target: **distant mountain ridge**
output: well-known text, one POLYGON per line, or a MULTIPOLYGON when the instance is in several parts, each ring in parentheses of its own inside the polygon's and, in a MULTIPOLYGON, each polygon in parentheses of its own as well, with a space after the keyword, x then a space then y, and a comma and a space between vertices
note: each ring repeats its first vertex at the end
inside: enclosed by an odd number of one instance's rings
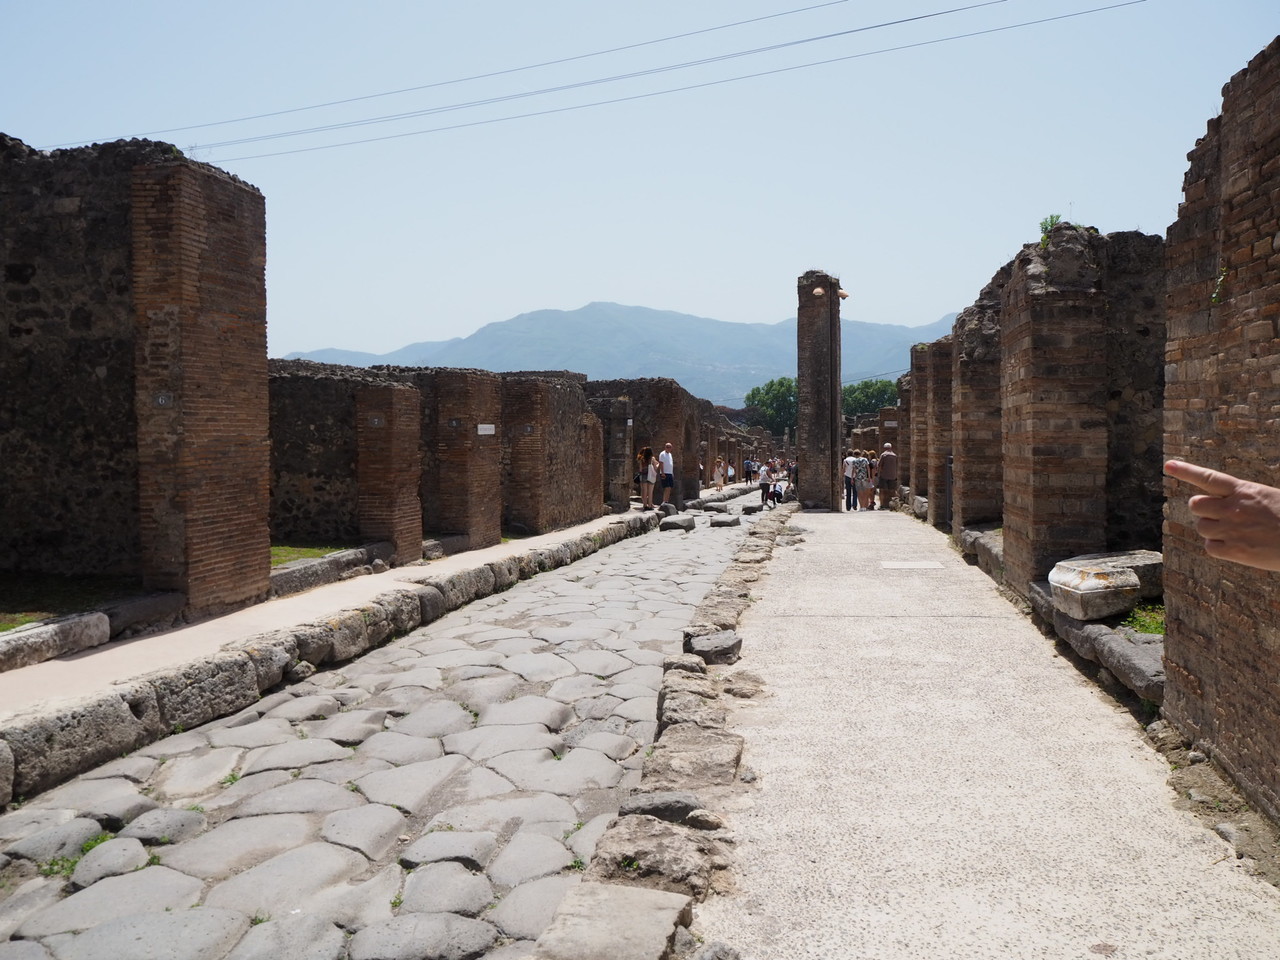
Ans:
MULTIPOLYGON (((540 310, 484 326, 468 337, 410 344, 386 355, 331 349, 290 353, 286 358, 356 366, 389 365, 478 368, 498 372, 526 370, 573 370, 596 380, 670 376, 696 397, 739 408, 747 391, 780 376, 796 377, 797 322, 794 318, 773 324, 742 324, 643 307, 596 302, 573 311, 540 310)), ((949 314, 931 324, 915 328, 842 319, 842 380, 895 379, 910 367, 910 346, 950 333, 956 314, 949 314)))

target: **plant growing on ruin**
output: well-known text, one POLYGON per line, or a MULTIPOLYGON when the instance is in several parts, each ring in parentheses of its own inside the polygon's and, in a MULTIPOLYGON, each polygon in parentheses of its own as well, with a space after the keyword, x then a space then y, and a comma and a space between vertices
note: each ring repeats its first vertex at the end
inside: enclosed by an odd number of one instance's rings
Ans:
POLYGON ((1211 298, 1211 303, 1216 305, 1223 301, 1223 291, 1228 272, 1227 267, 1224 262, 1221 266, 1211 298))
POLYGON ((1139 633, 1164 635, 1165 629, 1165 609, 1163 603, 1143 603, 1135 607, 1124 620, 1121 625, 1133 629, 1139 633))
POLYGON ((1042 249, 1047 247, 1048 239, 1048 235, 1053 228, 1063 221, 1059 214, 1051 214, 1040 221, 1041 243, 1042 249))

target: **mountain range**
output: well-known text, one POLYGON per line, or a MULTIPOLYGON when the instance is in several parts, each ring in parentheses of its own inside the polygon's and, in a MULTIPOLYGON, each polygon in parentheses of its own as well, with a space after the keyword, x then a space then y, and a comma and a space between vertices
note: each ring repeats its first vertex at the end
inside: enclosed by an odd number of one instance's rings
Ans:
MULTIPOLYGON (((793 318, 773 324, 729 322, 643 307, 595 302, 573 311, 539 310, 488 324, 465 338, 414 343, 383 355, 329 348, 288 354, 286 358, 355 366, 388 365, 473 368, 499 372, 530 370, 571 370, 595 380, 670 376, 695 396, 729 407, 741 407, 746 391, 779 377, 797 376, 797 320, 793 318)), ((910 346, 951 333, 954 312, 926 326, 910 327, 842 319, 842 381, 846 383, 867 379, 895 379, 910 367, 910 346)))

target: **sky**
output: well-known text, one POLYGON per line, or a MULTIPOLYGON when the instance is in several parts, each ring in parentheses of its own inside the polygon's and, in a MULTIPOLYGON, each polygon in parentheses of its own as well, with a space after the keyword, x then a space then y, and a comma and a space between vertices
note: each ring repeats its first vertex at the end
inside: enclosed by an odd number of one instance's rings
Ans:
POLYGON ((41 150, 138 136, 167 142, 256 186, 266 197, 269 355, 331 347, 383 354, 415 342, 450 339, 522 313, 609 301, 737 322, 774 323, 796 316, 796 278, 814 268, 841 278, 846 319, 917 326, 964 308, 1052 213, 1101 230, 1163 234, 1176 215, 1189 151, 1221 108, 1221 87, 1280 32, 1280 3, 1271 0, 1058 0, 647 0, 641 4, 594 0, 182 0, 0 0, 6 50, 0 61, 0 130, 41 150))

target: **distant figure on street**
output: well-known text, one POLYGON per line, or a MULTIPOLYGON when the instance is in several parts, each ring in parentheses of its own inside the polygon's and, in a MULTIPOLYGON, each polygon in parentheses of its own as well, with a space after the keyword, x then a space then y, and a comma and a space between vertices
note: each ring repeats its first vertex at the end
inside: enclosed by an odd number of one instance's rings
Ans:
POLYGON ((645 445, 637 456, 637 469, 642 503, 641 510, 648 510, 654 508, 653 497, 654 486, 657 480, 658 464, 651 447, 645 445))
POLYGON ((853 467, 855 490, 857 495, 858 509, 865 510, 870 508, 870 502, 872 487, 870 476, 870 463, 861 450, 854 449, 853 467))
POLYGON ((897 493, 898 479, 898 458, 892 447, 891 443, 885 442, 879 461, 878 470, 879 505, 882 510, 889 508, 889 503, 897 493))
POLYGON ((1171 460, 1164 464, 1164 474, 1190 484, 1204 492, 1188 498, 1188 507, 1196 519, 1195 530, 1204 540, 1204 547, 1209 556, 1264 570, 1280 571, 1280 489, 1250 481, 1242 480, 1228 474, 1181 461, 1171 460))
POLYGON ((843 461, 843 475, 845 495, 845 508, 846 512, 854 510, 855 483, 854 478, 854 451, 849 448, 843 461))
POLYGON ((754 480, 756 466, 752 459, 748 458, 744 460, 744 466, 743 470, 744 474, 745 482, 750 483, 754 480))
POLYGON ((762 506, 768 506, 769 504, 772 482, 772 474, 770 469, 770 465, 766 462, 762 462, 757 473, 758 483, 761 496, 761 502, 762 506))
POLYGON ((673 445, 669 442, 664 445, 663 451, 658 456, 660 468, 660 480, 663 492, 662 501, 663 505, 670 501, 674 488, 674 466, 673 445))
POLYGON ((722 458, 716 458, 712 479, 716 490, 721 491, 723 490, 726 478, 726 464, 722 458))

